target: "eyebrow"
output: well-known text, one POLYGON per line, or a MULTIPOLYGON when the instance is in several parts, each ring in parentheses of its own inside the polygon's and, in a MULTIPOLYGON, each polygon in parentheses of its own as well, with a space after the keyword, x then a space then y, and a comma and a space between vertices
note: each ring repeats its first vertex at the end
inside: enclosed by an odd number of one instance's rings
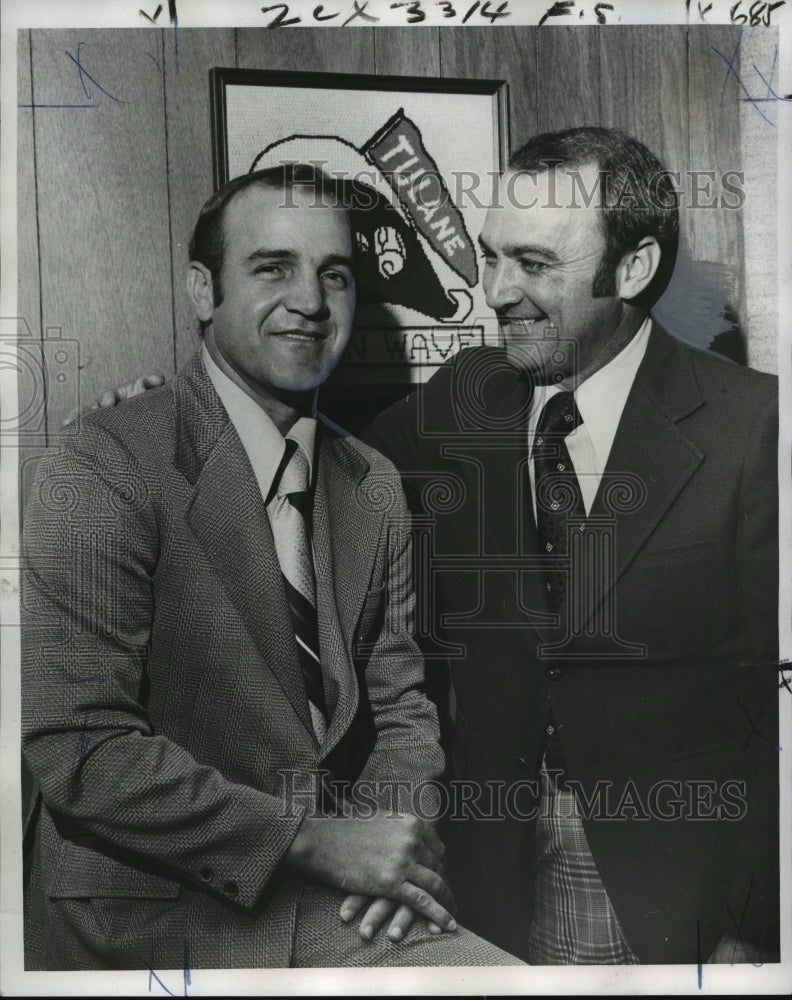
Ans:
MULTIPOLYGON (((525 244, 523 245, 509 245, 504 248, 505 255, 511 258, 517 258, 524 255, 539 255, 545 257, 548 261, 560 263, 561 259, 556 252, 549 248, 541 245, 533 244, 525 244)), ((483 238, 479 236, 478 241, 481 248, 486 252, 491 252, 491 249, 483 238)))
MULTIPOLYGON (((245 264, 254 264, 259 261, 278 260, 296 260, 296 254, 290 249, 269 249, 261 248, 248 255, 245 259, 245 264)), ((343 265, 352 270, 352 256, 340 254, 330 254, 320 261, 320 267, 335 266, 343 265)))

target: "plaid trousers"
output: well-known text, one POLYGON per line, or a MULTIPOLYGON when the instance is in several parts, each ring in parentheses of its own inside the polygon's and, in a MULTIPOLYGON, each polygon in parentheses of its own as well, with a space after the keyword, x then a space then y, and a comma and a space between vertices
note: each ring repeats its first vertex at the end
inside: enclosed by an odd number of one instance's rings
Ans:
POLYGON ((543 764, 541 771, 542 793, 539 818, 537 822, 534 891, 534 914, 529 934, 529 963, 537 965, 596 964, 640 964, 630 949, 602 882, 589 848, 573 791, 557 787, 543 764))

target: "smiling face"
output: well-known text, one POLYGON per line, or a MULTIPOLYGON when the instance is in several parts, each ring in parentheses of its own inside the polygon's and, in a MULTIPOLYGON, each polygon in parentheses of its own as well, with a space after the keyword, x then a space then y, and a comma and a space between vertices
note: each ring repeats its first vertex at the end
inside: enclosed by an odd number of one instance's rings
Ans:
POLYGON ((225 247, 221 274, 222 302, 215 306, 209 269, 193 261, 189 287, 200 320, 211 323, 206 333, 206 345, 219 367, 268 410, 271 402, 302 408, 337 365, 350 336, 355 305, 351 234, 345 211, 322 204, 312 187, 295 187, 286 194, 282 190, 258 185, 243 190, 227 206, 223 220, 225 247))
MULTIPOLYGON (((623 348, 638 325, 632 321, 625 323, 629 311, 618 297, 592 297, 593 281, 606 246, 595 201, 586 208, 579 191, 575 199, 570 174, 558 169, 533 176, 508 172, 501 178, 498 198, 489 210, 480 239, 484 260, 483 285, 488 305, 496 312, 508 357, 542 382, 556 375, 579 381, 605 364, 623 348), (574 350, 559 351, 558 339, 574 342, 574 350)), ((596 167, 592 164, 578 170, 587 193, 596 182, 596 167)))

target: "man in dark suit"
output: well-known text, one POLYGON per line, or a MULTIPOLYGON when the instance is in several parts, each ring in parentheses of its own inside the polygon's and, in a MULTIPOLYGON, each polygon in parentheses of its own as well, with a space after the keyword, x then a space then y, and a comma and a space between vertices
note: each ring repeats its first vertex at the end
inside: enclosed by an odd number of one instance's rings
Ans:
POLYGON ((452 761, 467 803, 444 827, 450 873, 462 916, 481 934, 536 964, 778 960, 777 387, 774 377, 739 367, 674 340, 647 315, 673 271, 678 236, 677 203, 669 177, 649 151, 631 137, 606 129, 584 128, 537 136, 514 154, 481 235, 486 296, 498 318, 505 349, 465 350, 413 395, 384 412, 362 436, 399 468, 419 530, 431 539, 416 585, 428 607, 427 651, 449 656, 456 705, 452 761))
POLYGON ((422 657, 409 633, 413 602, 406 508, 396 472, 387 460, 314 414, 315 392, 336 364, 349 338, 355 301, 354 258, 348 215, 320 173, 300 167, 262 171, 231 182, 205 204, 193 235, 188 290, 206 335, 201 350, 172 383, 128 405, 89 416, 74 441, 41 460, 25 516, 26 583, 23 606, 23 749, 37 788, 29 821, 30 873, 24 906, 27 969, 381 965, 514 964, 512 957, 455 926, 438 837, 415 803, 431 803, 442 764, 435 710, 425 695, 422 657))
MULTIPOLYGON (((470 927, 511 952, 538 964, 778 960, 777 385, 774 377, 739 367, 674 340, 648 316, 673 272, 678 240, 678 203, 668 172, 640 142, 611 129, 583 128, 538 136, 514 153, 482 232, 485 292, 500 324, 503 348, 465 349, 424 386, 380 415, 362 437, 392 460, 400 471, 420 541, 417 584, 422 610, 422 645, 434 664, 448 660, 453 685, 452 792, 442 833, 459 912, 470 927)), ((101 398, 104 406, 130 391, 127 387, 101 398)))

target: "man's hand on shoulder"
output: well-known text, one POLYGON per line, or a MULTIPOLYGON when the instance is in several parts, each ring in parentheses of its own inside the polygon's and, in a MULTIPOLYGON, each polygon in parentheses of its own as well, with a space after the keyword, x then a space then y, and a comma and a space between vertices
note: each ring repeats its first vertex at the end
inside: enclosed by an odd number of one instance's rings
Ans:
POLYGON ((125 400, 141 394, 150 389, 158 387, 165 383, 167 377, 161 372, 156 371, 142 375, 134 381, 104 390, 88 408, 82 411, 78 408, 71 410, 63 422, 62 426, 67 426, 77 419, 81 412, 86 412, 100 408, 111 407, 125 400))
POLYGON ((285 857, 285 866, 303 876, 351 892, 341 906, 340 919, 351 920, 368 905, 361 923, 361 935, 370 939, 390 917, 388 936, 393 940, 401 940, 418 914, 440 930, 454 931, 457 926, 452 914, 456 904, 444 877, 442 862, 443 845, 430 824, 412 815, 394 815, 381 812, 369 819, 350 817, 306 817, 285 857))

